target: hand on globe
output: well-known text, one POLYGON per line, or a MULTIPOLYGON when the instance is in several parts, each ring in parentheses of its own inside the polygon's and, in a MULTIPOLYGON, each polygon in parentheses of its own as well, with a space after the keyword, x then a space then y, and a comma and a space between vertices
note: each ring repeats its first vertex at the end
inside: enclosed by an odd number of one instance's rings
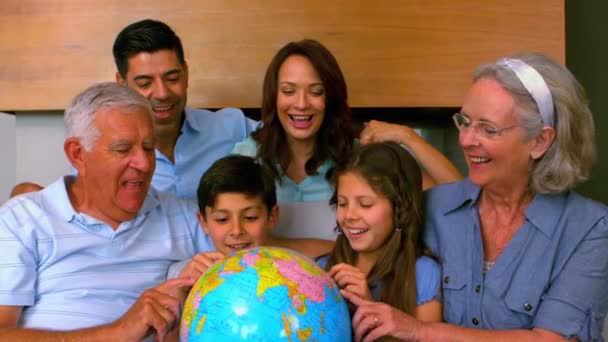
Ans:
POLYGON ((180 328, 180 338, 182 342, 221 341, 332 341, 351 342, 351 322, 346 302, 339 292, 339 288, 329 275, 312 260, 294 251, 273 247, 259 247, 252 249, 240 250, 213 264, 194 285, 184 305, 180 328))
POLYGON ((129 310, 117 321, 113 325, 118 330, 118 334, 128 340, 140 340, 154 333, 158 341, 164 341, 166 336, 180 319, 180 303, 174 296, 180 288, 193 286, 193 280, 186 278, 176 278, 165 282, 153 288, 145 290, 129 310))
POLYGON ((340 263, 335 265, 330 269, 329 274, 336 282, 341 289, 349 291, 364 299, 373 300, 369 289, 366 275, 356 267, 345 263, 340 263))
POLYGON ((207 271, 215 262, 225 257, 223 253, 215 251, 210 252, 206 252, 200 253, 194 256, 189 264, 180 272, 179 277, 182 278, 190 278, 195 281, 199 279, 201 275, 207 271))
POLYGON ((358 308, 352 318, 352 324, 356 342, 365 342, 374 341, 382 337, 389 336, 404 341, 419 341, 421 328, 423 323, 403 312, 385 303, 366 300, 347 290, 340 290, 341 294, 348 300, 358 308))

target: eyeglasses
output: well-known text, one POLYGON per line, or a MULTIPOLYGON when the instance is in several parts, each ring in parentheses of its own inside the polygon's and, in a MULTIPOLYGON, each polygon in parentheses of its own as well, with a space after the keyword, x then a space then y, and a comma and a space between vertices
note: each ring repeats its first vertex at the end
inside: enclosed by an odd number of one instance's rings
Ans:
POLYGON ((472 128, 474 133, 478 136, 481 136, 487 138, 493 138, 500 135, 507 131, 517 127, 516 125, 504 128, 499 128, 492 124, 492 123, 481 121, 473 124, 471 120, 462 114, 460 113, 455 113, 452 118, 458 130, 462 132, 467 131, 472 128))

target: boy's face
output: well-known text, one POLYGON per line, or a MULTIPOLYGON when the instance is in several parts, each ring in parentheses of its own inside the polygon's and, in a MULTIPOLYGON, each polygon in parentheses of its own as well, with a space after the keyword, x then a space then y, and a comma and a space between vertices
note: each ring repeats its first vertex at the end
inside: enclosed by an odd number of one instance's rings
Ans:
POLYGON ((257 247, 265 244, 268 232, 273 228, 277 222, 278 216, 278 205, 269 210, 264 203, 261 196, 255 196, 251 197, 241 193, 222 193, 217 196, 213 207, 205 206, 205 218, 199 211, 198 215, 199 221, 204 230, 211 238, 216 250, 227 255, 233 252, 243 249, 257 247))

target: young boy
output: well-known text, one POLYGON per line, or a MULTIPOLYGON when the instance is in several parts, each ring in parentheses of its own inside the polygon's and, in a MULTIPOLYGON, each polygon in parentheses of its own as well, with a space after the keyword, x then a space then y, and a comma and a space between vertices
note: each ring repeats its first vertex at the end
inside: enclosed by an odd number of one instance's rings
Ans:
POLYGON ((328 253, 333 248, 333 241, 313 239, 287 239, 272 237, 269 233, 278 222, 279 208, 277 204, 274 179, 265 168, 250 157, 234 155, 218 159, 201 178, 197 192, 199 211, 197 215, 201 226, 206 234, 210 236, 216 251, 197 254, 193 259, 173 264, 169 269, 168 278, 183 277, 198 279, 213 263, 231 253, 243 249, 256 247, 264 245, 288 248, 299 252, 312 258, 328 253))

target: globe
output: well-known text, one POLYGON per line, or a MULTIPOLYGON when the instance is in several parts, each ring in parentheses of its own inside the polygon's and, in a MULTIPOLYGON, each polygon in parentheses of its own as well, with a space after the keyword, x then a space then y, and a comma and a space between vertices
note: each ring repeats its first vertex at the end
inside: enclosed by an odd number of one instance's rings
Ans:
POLYGON ((270 247, 262 247, 236 252, 217 262, 204 273, 191 289, 185 304, 180 325, 180 341, 333 341, 351 341, 351 321, 345 300, 340 294, 336 284, 331 277, 312 260, 296 252, 286 249, 270 247))

